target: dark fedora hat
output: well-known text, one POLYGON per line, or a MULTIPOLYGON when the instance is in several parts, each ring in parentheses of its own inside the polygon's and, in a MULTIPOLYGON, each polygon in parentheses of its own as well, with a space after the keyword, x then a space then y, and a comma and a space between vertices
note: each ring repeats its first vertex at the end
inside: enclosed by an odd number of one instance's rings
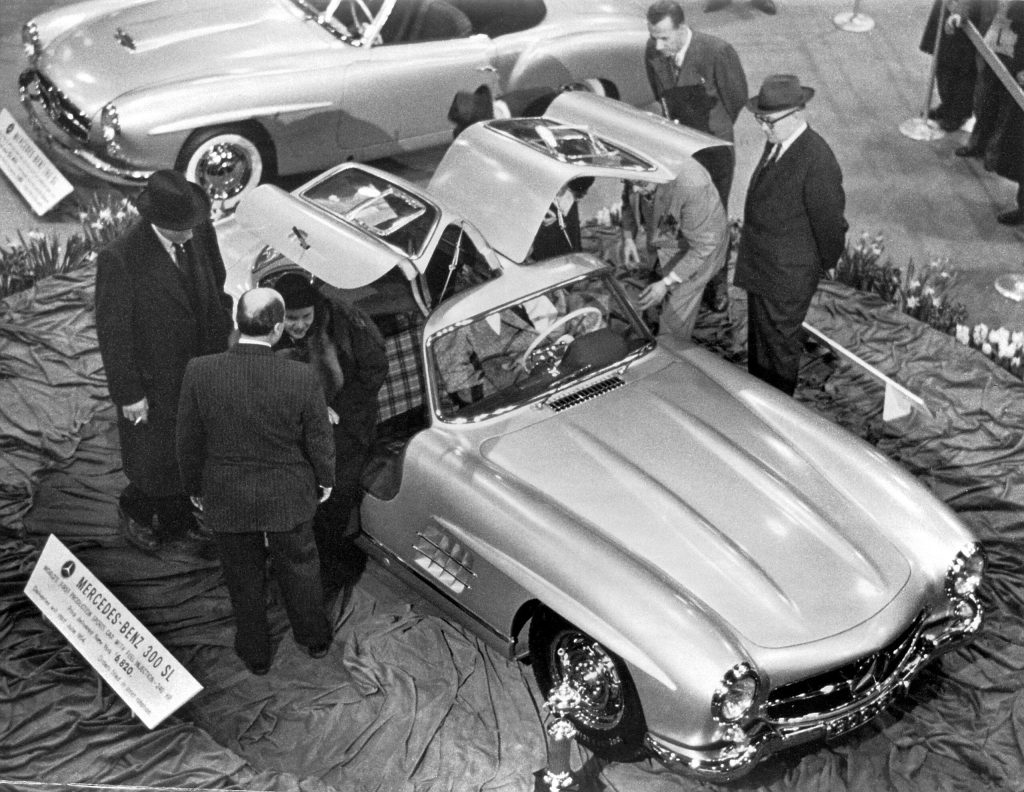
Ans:
POLYGON ((185 231, 209 220, 210 216, 210 202, 205 192, 197 185, 186 180, 182 174, 172 170, 159 170, 151 174, 136 200, 136 206, 140 215, 152 225, 174 231, 185 231))
POLYGON ((746 107, 753 112, 764 113, 775 112, 804 106, 814 95, 814 89, 801 86, 798 76, 790 74, 775 74, 765 78, 757 95, 747 100, 746 107))

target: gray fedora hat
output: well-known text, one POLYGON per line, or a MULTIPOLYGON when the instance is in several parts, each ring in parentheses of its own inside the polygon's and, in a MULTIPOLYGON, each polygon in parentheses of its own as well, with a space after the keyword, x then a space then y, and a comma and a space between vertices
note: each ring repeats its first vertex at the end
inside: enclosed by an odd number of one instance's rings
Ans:
POLYGON ((182 174, 172 170, 159 170, 151 174, 145 186, 136 199, 136 206, 141 216, 154 226, 176 231, 184 231, 210 220, 210 204, 208 196, 199 186, 186 180, 182 174))
POLYGON ((750 111, 761 113, 775 112, 804 106, 814 95, 814 89, 801 85, 798 76, 790 74, 775 74, 765 78, 757 95, 751 98, 746 102, 746 106, 750 111))

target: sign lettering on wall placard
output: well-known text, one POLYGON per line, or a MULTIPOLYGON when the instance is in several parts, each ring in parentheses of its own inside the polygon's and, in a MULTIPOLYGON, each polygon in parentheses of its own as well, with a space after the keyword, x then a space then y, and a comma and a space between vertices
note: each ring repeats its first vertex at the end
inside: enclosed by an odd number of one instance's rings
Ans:
POLYGON ((26 595, 102 677, 148 728, 152 729, 203 688, 150 632, 67 548, 57 537, 50 535, 25 588, 26 595))
POLYGON ((37 215, 43 215, 73 191, 73 187, 41 150, 29 134, 24 131, 7 109, 0 109, 0 168, 28 203, 37 215))

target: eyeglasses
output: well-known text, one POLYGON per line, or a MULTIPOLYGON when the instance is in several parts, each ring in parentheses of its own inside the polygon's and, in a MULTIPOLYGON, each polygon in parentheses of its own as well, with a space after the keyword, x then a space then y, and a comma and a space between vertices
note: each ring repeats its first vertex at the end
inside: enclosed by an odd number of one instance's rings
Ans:
POLYGON ((801 110, 803 108, 797 107, 773 119, 765 115, 755 113, 754 116, 755 120, 760 124, 766 126, 770 129, 774 127, 777 123, 801 110))

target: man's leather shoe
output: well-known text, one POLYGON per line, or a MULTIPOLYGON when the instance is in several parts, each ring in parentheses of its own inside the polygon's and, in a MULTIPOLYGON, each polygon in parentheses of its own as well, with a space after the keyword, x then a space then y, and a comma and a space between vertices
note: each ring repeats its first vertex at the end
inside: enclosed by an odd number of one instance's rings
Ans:
POLYGON ((330 647, 330 643, 311 646, 307 646, 306 650, 310 657, 314 659, 320 659, 327 655, 330 647))
POLYGON ((243 660, 243 663, 250 673, 256 676, 264 676, 269 672, 270 664, 251 665, 243 660))
POLYGON ((130 544, 146 552, 155 552, 159 547, 159 541, 153 529, 138 522, 131 517, 119 506, 118 508, 119 526, 121 533, 130 544))
POLYGON ((1024 210, 1019 208, 1001 213, 997 215, 997 222, 1003 225, 1014 226, 1024 224, 1024 210))
POLYGON ((777 11, 774 0, 751 0, 751 6, 769 15, 774 15, 777 11))
POLYGON ((704 12, 713 12, 721 10, 731 5, 732 0, 707 0, 703 8, 704 12))
POLYGON ((972 158, 981 157, 983 152, 980 148, 969 145, 964 145, 956 148, 954 151, 955 156, 965 158, 972 158))

